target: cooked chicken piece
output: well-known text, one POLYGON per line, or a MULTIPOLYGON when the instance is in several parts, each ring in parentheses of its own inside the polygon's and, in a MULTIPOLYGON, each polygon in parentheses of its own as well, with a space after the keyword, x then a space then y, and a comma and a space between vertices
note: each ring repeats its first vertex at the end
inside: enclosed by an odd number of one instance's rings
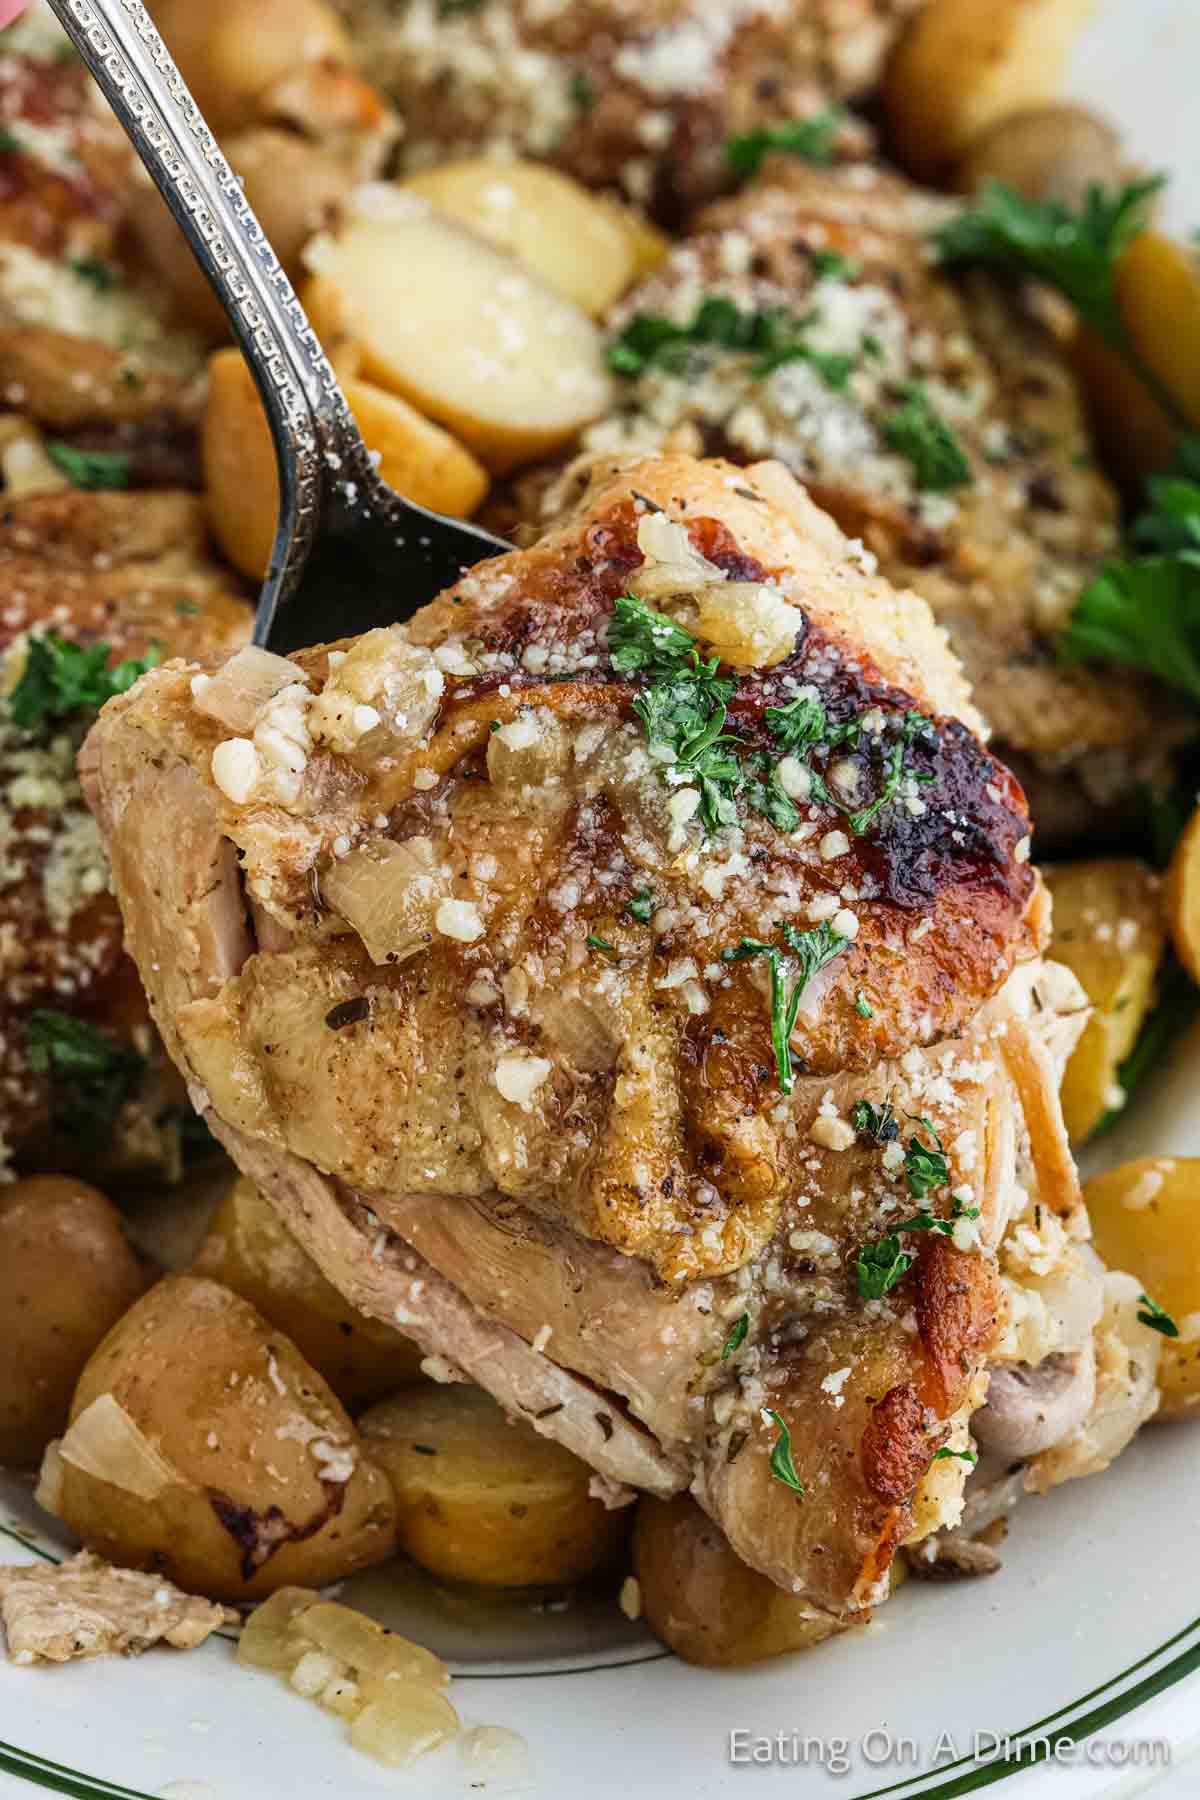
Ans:
POLYGON ((112 1567, 85 1549, 58 1566, 24 1565, 0 1568, 0 1608, 10 1661, 17 1664, 60 1663, 112 1653, 137 1655, 160 1641, 179 1649, 195 1648, 223 1625, 236 1624, 238 1616, 231 1608, 185 1594, 160 1576, 112 1567))
MULTIPOLYGON (((956 206, 876 169, 824 170, 779 161, 771 181, 709 210, 660 270, 623 302, 612 327, 618 343, 647 315, 686 328, 714 298, 774 337, 740 349, 728 320, 710 317, 706 341, 672 344, 634 359, 619 411, 584 433, 583 456, 673 447, 750 462, 767 454, 781 459, 892 580, 920 592, 946 627, 1004 757, 1036 772, 1058 802, 1034 813, 1040 837, 1077 835, 1125 803, 1140 782, 1163 778, 1173 732, 1171 707, 1143 681, 1057 664, 1053 646, 1078 594, 1118 539, 1115 493, 1097 468, 1073 377, 1053 335, 1011 294, 980 275, 952 282, 929 255, 929 236, 956 206)), ((541 498, 541 526, 572 496, 574 470, 541 498)))
MULTIPOLYGON (((839 98, 860 94, 876 84, 892 41, 921 0, 768 0, 575 0, 550 8, 534 0, 489 0, 485 6, 445 6, 431 0, 338 0, 366 71, 395 97, 406 125, 401 154, 410 169, 487 148, 549 159, 591 186, 616 188, 665 217, 731 186, 734 172, 724 150, 727 137, 811 117, 839 98)), ((836 147, 860 155, 871 141, 863 125, 844 121, 836 147)))
POLYGON ((923 602, 864 574, 855 551, 777 464, 736 468, 675 456, 602 471, 574 516, 535 547, 482 565, 408 624, 284 659, 247 651, 222 665, 167 664, 108 706, 83 750, 83 779, 107 842, 130 945, 164 1037, 216 1131, 334 1283, 443 1359, 615 1479, 665 1494, 688 1484, 746 1561, 837 1615, 873 1605, 900 1542, 954 1520, 966 1463, 935 1458, 983 1398, 985 1361, 1006 1320, 995 1250, 1026 1187, 1072 1237, 1086 1227, 1057 1108, 1054 1057, 1084 1019, 1072 977, 1059 995, 1037 957, 1046 927, 1020 788, 983 747, 961 673, 923 602))
POLYGON ((29 636, 51 632, 80 645, 107 644, 110 666, 157 649, 203 655, 231 651, 249 636, 250 610, 207 554, 202 504, 186 493, 88 493, 72 489, 13 502, 0 515, 0 808, 5 850, 0 876, 0 1139, 29 1167, 169 1170, 177 1161, 177 1128, 169 1118, 184 1097, 152 1031, 137 974, 122 951, 122 928, 98 831, 81 798, 73 764, 76 747, 91 714, 49 703, 27 729, 12 716, 12 697, 30 660, 29 636), (56 1041, 30 1056, 29 1015, 49 1011, 60 1021, 56 1041), (100 1042, 72 1057, 71 1019, 105 1028, 100 1042), (89 1074, 99 1082, 91 1131, 81 1128, 78 1088, 89 1074))

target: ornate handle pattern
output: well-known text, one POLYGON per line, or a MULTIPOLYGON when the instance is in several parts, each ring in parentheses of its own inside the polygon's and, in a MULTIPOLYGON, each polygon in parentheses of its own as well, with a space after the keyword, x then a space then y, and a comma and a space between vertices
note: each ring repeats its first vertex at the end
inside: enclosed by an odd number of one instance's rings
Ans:
POLYGON ((178 222, 232 324, 256 380, 270 419, 279 463, 281 498, 280 518, 263 595, 264 608, 287 596, 299 579, 330 495, 329 468, 371 487, 375 472, 331 367, 270 244, 141 0, 48 0, 51 7, 101 89, 178 222))

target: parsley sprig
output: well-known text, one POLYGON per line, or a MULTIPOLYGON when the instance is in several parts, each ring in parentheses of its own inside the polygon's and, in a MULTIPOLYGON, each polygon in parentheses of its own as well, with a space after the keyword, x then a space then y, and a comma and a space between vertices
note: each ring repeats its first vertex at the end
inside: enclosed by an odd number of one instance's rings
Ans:
POLYGON ((48 1009, 35 1009, 26 1019, 26 1055, 31 1071, 50 1077, 53 1119, 57 1127, 92 1142, 110 1127, 146 1069, 143 1057, 131 1048, 116 1043, 94 1026, 71 1015, 48 1009))
POLYGON ((847 949, 851 941, 835 931, 831 923, 825 922, 811 930, 800 931, 786 922, 782 928, 783 947, 747 937, 721 953, 721 962, 735 963, 758 957, 765 958, 769 968, 772 1041, 776 1062, 779 1086, 784 1095, 792 1092, 795 1079, 790 1043, 803 991, 815 974, 847 949), (797 969, 796 979, 789 991, 788 985, 789 957, 797 969))
POLYGON ((803 360, 811 364, 831 388, 844 388, 857 362, 853 356, 819 351, 808 343, 804 334, 817 316, 813 313, 798 317, 782 306, 743 312, 732 299, 718 295, 704 297, 690 321, 682 325, 664 315, 641 312, 634 315, 610 345, 607 354, 609 366, 620 375, 634 379, 653 366, 679 376, 689 371, 697 346, 711 346, 731 352, 753 353, 755 359, 750 373, 759 380, 788 361, 803 360))
POLYGON ((726 161, 743 180, 757 175, 766 156, 774 151, 790 154, 816 164, 827 164, 831 161, 833 141, 845 115, 839 108, 828 108, 806 119, 761 127, 750 132, 729 137, 725 144, 726 161))
MULTIPOLYGON (((891 1231, 861 1247, 856 1264, 858 1292, 863 1299, 882 1299, 912 1268, 916 1257, 901 1244, 904 1233, 930 1233, 950 1237, 959 1221, 979 1218, 981 1210, 955 1198, 950 1216, 940 1216, 925 1208, 897 1223, 891 1231)), ((927 1117, 912 1119, 933 1142, 925 1142, 915 1131, 908 1141, 904 1159, 905 1182, 910 1198, 923 1199, 936 1189, 949 1185, 949 1166, 940 1137, 927 1117)), ((857 1131, 879 1142, 892 1142, 900 1134, 889 1101, 876 1110, 868 1101, 858 1102, 850 1115, 857 1131)))
POLYGON ((720 1359, 722 1363, 728 1361, 730 1357, 736 1353, 746 1338, 749 1327, 749 1313, 743 1313, 735 1322, 722 1348, 720 1359))
POLYGON ((765 1409, 766 1416, 776 1425, 778 1435, 772 1449, 770 1460, 770 1472, 775 1479, 799 1495, 803 1495, 805 1490, 797 1475, 793 1460, 789 1428, 779 1413, 773 1409, 765 1409))
POLYGON ((968 457, 953 432, 933 406, 921 383, 909 382, 903 388, 903 403, 884 419, 883 434, 889 446, 912 464, 920 491, 944 493, 972 483, 973 478, 968 457))
POLYGON ((831 723, 820 700, 803 694, 784 708, 766 708, 766 725, 782 749, 802 763, 810 777, 812 798, 841 812, 855 836, 863 836, 880 812, 893 801, 907 773, 918 783, 929 784, 935 779, 930 772, 908 768, 908 753, 917 740, 933 731, 932 721, 915 710, 903 714, 897 738, 886 758, 882 783, 875 798, 862 808, 852 810, 839 801, 806 757, 820 746, 827 750, 843 745, 860 746, 864 735, 860 716, 836 725, 831 723))
POLYGON ((132 461, 131 453, 82 449, 60 440, 46 439, 44 447, 49 458, 75 487, 86 490, 123 489, 129 487, 132 461))
POLYGON ((144 658, 128 658, 109 669, 110 646, 104 640, 83 646, 51 632, 29 638, 24 668, 8 699, 8 709, 16 725, 30 731, 43 723, 98 709, 109 699, 130 689, 143 673, 161 660, 159 649, 153 645, 144 658))
POLYGON ((1137 1316, 1139 1322, 1169 1339, 1177 1339, 1180 1335, 1179 1327, 1173 1317, 1147 1294, 1143 1292, 1139 1297, 1140 1304, 1137 1316))

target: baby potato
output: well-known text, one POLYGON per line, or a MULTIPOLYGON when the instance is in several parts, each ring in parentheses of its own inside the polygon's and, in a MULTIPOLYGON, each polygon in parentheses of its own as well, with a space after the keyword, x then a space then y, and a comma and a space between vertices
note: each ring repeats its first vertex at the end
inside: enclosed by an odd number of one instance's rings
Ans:
POLYGON ((1119 1065, 1130 1052, 1154 997, 1156 976, 1166 947, 1159 879, 1149 867, 1134 859, 1104 859, 1048 866, 1042 870, 1053 898, 1053 933, 1049 956, 1069 967, 1081 981, 1094 1010, 1067 1067, 1061 1091, 1064 1118, 1073 1144, 1084 1143, 1108 1110, 1124 1098, 1116 1089, 1119 1065))
POLYGON ((153 18, 210 127, 219 134, 245 126, 259 116, 259 97, 303 63, 324 61, 352 66, 353 52, 344 26, 326 0, 207 0, 200 6, 193 0, 152 0, 153 18))
POLYGON ((625 1508, 610 1510, 588 1494, 592 1470, 569 1451, 521 1422, 512 1422, 484 1390, 459 1384, 409 1390, 371 1409, 359 1423, 372 1457, 386 1470, 396 1493, 400 1545, 414 1560, 437 1575, 494 1589, 576 1581, 605 1562, 623 1537, 629 1520, 625 1508))
POLYGON ((1200 807, 1193 814, 1177 844, 1167 873, 1165 895, 1167 917, 1176 953, 1193 980, 1200 981, 1200 807))
POLYGON ((499 475, 553 452, 606 409, 612 394, 598 329, 587 316, 481 237, 437 213, 416 195, 375 185, 362 189, 336 234, 320 237, 308 248, 307 259, 319 278, 301 296, 320 337, 348 329, 361 346, 363 374, 454 433, 499 475))
MULTIPOLYGON (((240 351, 232 348, 217 352, 210 361, 207 405, 202 428, 202 459, 214 533, 231 562, 246 575, 261 580, 268 564, 278 513, 279 493, 274 451, 262 403, 240 351)), ((461 517, 473 512, 488 489, 488 475, 475 457, 444 430, 423 417, 402 399, 365 381, 344 378, 342 387, 368 446, 380 454, 380 474, 394 489, 422 505, 461 517)))
POLYGON ((65 1429, 74 1388, 87 1360, 108 1331, 145 1290, 148 1276, 126 1237, 117 1210, 100 1191, 70 1176, 37 1176, 0 1188, 0 1317, 3 1321, 4 1347, 0 1360, 0 1464, 21 1468, 36 1467, 48 1442, 65 1429))
POLYGON ((1092 1222, 1095 1246, 1108 1265, 1131 1272, 1156 1304, 1165 1309, 1179 1329, 1178 1339, 1163 1335, 1158 1379, 1163 1398, 1158 1417, 1182 1417, 1200 1406, 1200 1158, 1149 1157, 1129 1162, 1087 1182, 1084 1192, 1092 1222))
POLYGON ((892 145, 904 169, 920 179, 936 182, 951 170, 971 142, 1008 115, 1057 97, 1070 46, 1093 9, 1093 0, 931 0, 916 14, 894 52, 885 77, 884 98, 892 145))
POLYGON ((348 1408, 355 1410, 420 1379, 421 1353, 411 1341, 380 1321, 357 1312, 326 1279, 251 1181, 241 1176, 229 1185, 191 1272, 221 1282, 255 1307, 269 1323, 284 1332, 348 1408))
POLYGON ((645 1496, 639 1502, 633 1542, 634 1571, 640 1587, 643 1616, 654 1633, 683 1659, 703 1667, 724 1667, 752 1663, 813 1646, 844 1628, 833 1618, 783 1590, 738 1558, 719 1528, 689 1496, 681 1495, 667 1501, 645 1496))
POLYGON ((998 181, 1033 200, 1055 199, 1074 208, 1083 204, 1089 185, 1098 184, 1110 189, 1121 186, 1127 177, 1119 133, 1105 120, 1077 105, 1061 103, 1031 108, 1006 117, 969 144, 957 170, 955 186, 968 194, 980 190, 989 179, 998 181))
POLYGON ((189 1592, 239 1599, 263 1595, 287 1584, 325 1585, 389 1556, 395 1544, 395 1506, 385 1474, 366 1452, 341 1404, 291 1342, 237 1295, 212 1280, 173 1275, 156 1284, 111 1330, 85 1367, 73 1398, 69 1429, 44 1460, 38 1497, 88 1545, 119 1565, 157 1569, 189 1592))
POLYGON ((480 157, 446 163, 408 178, 405 187, 514 257, 554 291, 595 317, 601 317, 638 275, 638 260, 633 237, 611 209, 566 174, 535 163, 480 157))

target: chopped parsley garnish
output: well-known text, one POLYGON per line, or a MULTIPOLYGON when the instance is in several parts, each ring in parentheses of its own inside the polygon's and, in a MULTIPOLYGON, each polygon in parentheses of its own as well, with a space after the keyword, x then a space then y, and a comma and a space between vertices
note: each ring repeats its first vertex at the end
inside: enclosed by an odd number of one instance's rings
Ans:
POLYGON ((772 1041, 775 1054, 779 1086, 783 1093, 790 1094, 794 1086, 794 1071, 791 1054, 790 1040, 804 989, 815 974, 848 948, 850 941, 837 933, 829 923, 824 923, 803 933, 787 923, 781 928, 785 948, 748 938, 741 939, 738 945, 721 953, 721 962, 733 963, 759 957, 765 958, 769 968, 772 1041), (785 960, 788 954, 797 960, 799 967, 797 978, 789 993, 785 960))
POLYGON ((900 1128, 890 1101, 886 1101, 878 1108, 868 1101, 860 1100, 853 1106, 850 1116, 852 1125, 859 1137, 879 1146, 898 1140, 900 1128))
POLYGON ((922 1126, 933 1140, 933 1147, 923 1144, 915 1134, 910 1138, 905 1157, 905 1178, 909 1194, 916 1199, 922 1199, 935 1188, 946 1185, 949 1180, 949 1169, 940 1138, 928 1119, 922 1118, 913 1121, 922 1126))
POLYGON ((612 958, 617 958, 619 953, 613 945, 597 935, 589 933, 585 940, 588 948, 598 951, 612 958))
POLYGON ((749 775, 744 787, 746 798, 750 806, 769 821, 777 830, 785 833, 793 831, 800 825, 800 815, 796 805, 780 784, 777 764, 764 752, 757 752, 745 760, 749 775))
MULTIPOLYGON (((850 810, 837 800, 820 776, 804 760, 805 754, 820 746, 832 748, 845 744, 859 747, 864 736, 860 717, 831 726, 822 703, 811 696, 801 696, 784 708, 766 708, 766 725, 783 750, 803 762, 811 780, 811 799, 841 811, 855 836, 863 835, 882 809, 894 799, 906 772, 906 754, 918 737, 933 731, 932 722, 919 712, 909 711, 901 718, 899 735, 888 756, 882 784, 876 798, 862 809, 850 810)), ((910 770, 911 779, 927 785, 934 779, 929 772, 910 770)))
MULTIPOLYGON (((862 265, 857 259, 847 257, 838 251, 814 250, 810 252, 810 260, 814 275, 818 280, 823 279, 853 281, 862 273, 862 265)), ((863 339, 863 348, 867 351, 867 341, 863 339)))
POLYGON ((790 1432, 781 1415, 773 1409, 765 1409, 766 1415, 776 1426, 779 1434, 772 1449, 770 1460, 770 1471, 773 1477, 799 1495, 803 1495, 804 1489, 796 1472, 792 1456, 790 1432))
POLYGON ((70 260, 68 266, 77 277, 91 285, 100 293, 111 292, 119 283, 118 277, 109 264, 97 257, 83 257, 70 260))
POLYGON ((956 1450, 943 1445, 934 1454, 933 1461, 941 1460, 956 1459, 962 1460, 972 1467, 976 1466, 978 1462, 978 1455, 972 1450, 956 1450))
POLYGON ((874 1010, 861 990, 857 990, 855 997, 854 1006, 855 1010, 862 1018, 869 1020, 874 1018, 874 1010))
POLYGON ((855 358, 817 351, 808 345, 803 334, 815 315, 798 318, 786 308, 778 307, 743 312, 732 299, 712 294, 701 301, 690 323, 681 325, 661 314, 637 313, 608 348, 608 364, 617 373, 632 379, 654 366, 679 376, 688 372, 696 346, 712 346, 732 352, 754 353, 753 377, 762 378, 787 361, 807 360, 831 387, 844 387, 855 364, 855 358))
POLYGON ((578 70, 572 76, 569 86, 569 95, 572 103, 580 113, 587 114, 593 109, 596 97, 594 85, 586 72, 578 70))
POLYGON ((1170 1339, 1177 1339, 1180 1334, 1179 1328, 1173 1317, 1147 1294, 1143 1292, 1139 1297, 1140 1305, 1137 1315, 1138 1321, 1153 1330, 1170 1339))
POLYGON ((747 1335, 749 1327, 749 1318, 747 1313, 743 1313, 735 1322, 722 1348, 720 1361, 725 1363, 740 1347, 747 1335))
MULTIPOLYGON (((899 736, 887 762, 884 782, 875 800, 858 811, 844 813, 854 835, 863 835, 880 811, 894 799, 904 777, 906 753, 918 737, 933 729, 931 721, 919 712, 910 711, 904 715, 899 736)), ((926 785, 934 780, 932 774, 924 771, 912 771, 912 779, 926 785)))
POLYGON ((143 1058, 133 1049, 118 1044, 90 1024, 71 1015, 47 1009, 32 1010, 26 1021, 26 1054, 31 1071, 51 1077, 53 1122, 60 1128, 91 1140, 111 1126, 146 1068, 143 1058))
POLYGON ((903 388, 904 402, 884 420, 883 433, 888 445, 913 466, 919 490, 927 492, 947 492, 972 482, 970 463, 957 438, 932 405, 922 385, 908 382, 903 388))
POLYGON ((755 177, 768 153, 779 152, 795 155, 812 163, 825 164, 831 161, 833 141, 844 117, 840 109, 829 108, 808 118, 759 128, 749 133, 729 137, 725 144, 726 159, 733 170, 744 179, 755 177))
POLYGON ((625 595, 617 598, 609 631, 609 650, 612 669, 619 673, 674 674, 699 664, 695 641, 691 634, 648 606, 634 595, 625 595))
POLYGON ((129 486, 132 457, 129 452, 110 452, 81 449, 60 440, 46 439, 45 449, 50 459, 75 487, 86 490, 123 489, 129 486))
POLYGON ((1096 1135, 1109 1129, 1123 1113, 1124 1105, 1152 1068, 1160 1062, 1168 1048, 1192 1021, 1200 1007, 1200 992, 1173 956, 1169 956, 1158 979, 1158 999, 1148 1014, 1131 1051, 1118 1068, 1116 1084, 1124 1098, 1122 1104, 1106 1111, 1096 1128, 1096 1135))
POLYGON ((437 0, 437 16, 441 19, 449 19, 460 15, 473 13, 480 10, 483 0, 437 0))
POLYGON ((1112 191, 1092 184, 1081 207, 1075 210, 1056 200, 1031 201, 1000 181, 990 181, 974 204, 936 233, 936 247, 943 264, 984 264, 1035 277, 1057 290, 1111 346, 1129 355, 1132 346, 1117 303, 1116 273, 1122 254, 1147 225, 1150 202, 1164 185, 1164 176, 1154 176, 1112 191))
POLYGON ((858 1292, 863 1299, 872 1300, 882 1299, 901 1281, 911 1268, 915 1260, 914 1256, 903 1249, 897 1236, 889 1234, 863 1246, 858 1255, 856 1265, 858 1292))
POLYGON ((809 695, 802 695, 784 707, 768 707, 765 713, 768 728, 784 750, 797 756, 819 744, 834 744, 842 740, 848 728, 830 726, 822 701, 809 695))
POLYGON ((9 154, 20 153, 23 147, 17 134, 7 125, 0 125, 0 154, 9 154))
POLYGON ((24 730, 32 730, 45 721, 97 710, 110 698, 131 688, 143 673, 161 660, 161 652, 153 645, 144 659, 125 659, 109 670, 110 645, 102 641, 86 645, 75 644, 51 632, 29 638, 24 668, 7 701, 12 720, 24 730))
POLYGON ((638 891, 626 904, 625 909, 638 923, 650 923, 657 906, 657 902, 652 890, 648 887, 638 891))

